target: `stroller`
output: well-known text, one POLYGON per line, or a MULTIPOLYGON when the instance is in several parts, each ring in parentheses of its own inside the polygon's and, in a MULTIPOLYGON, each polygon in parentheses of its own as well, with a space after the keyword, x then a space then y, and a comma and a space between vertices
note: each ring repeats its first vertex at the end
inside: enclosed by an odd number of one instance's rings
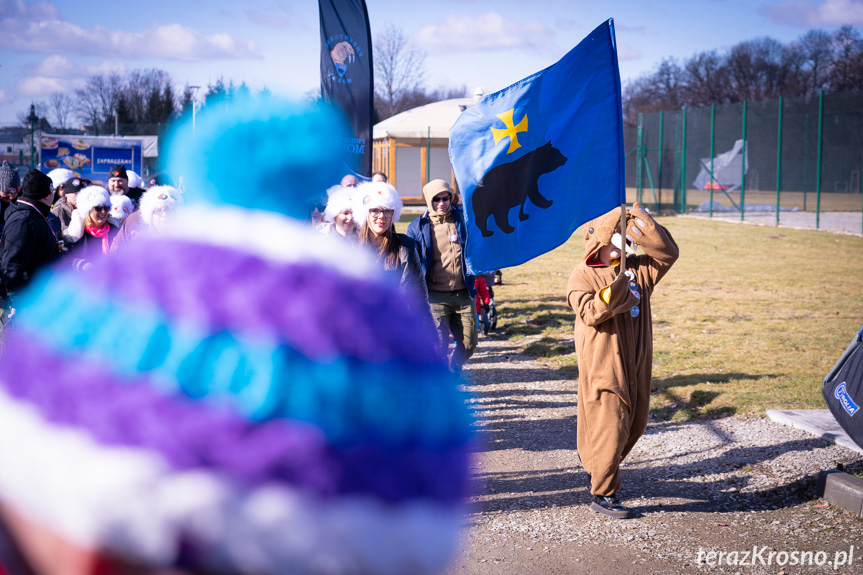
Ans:
POLYGON ((493 292, 494 276, 492 273, 485 276, 475 278, 475 286, 477 290, 476 303, 476 308, 478 319, 478 326, 482 330, 484 335, 488 335, 490 331, 496 330, 497 324, 497 313, 493 292))

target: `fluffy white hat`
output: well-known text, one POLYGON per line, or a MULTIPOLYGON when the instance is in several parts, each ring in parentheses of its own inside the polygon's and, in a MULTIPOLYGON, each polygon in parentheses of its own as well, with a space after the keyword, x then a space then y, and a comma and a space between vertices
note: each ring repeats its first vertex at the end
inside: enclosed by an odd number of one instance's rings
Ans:
POLYGON ((142 182, 142 178, 135 172, 131 170, 126 171, 128 178, 128 185, 130 188, 137 187, 141 187, 142 182))
POLYGON ((396 189, 392 186, 383 182, 368 182, 362 184, 356 188, 354 197, 356 198, 353 215, 359 226, 363 225, 367 219, 369 210, 376 207, 390 209, 394 210, 393 219, 393 224, 399 220, 403 206, 402 201, 396 189))
POLYGON ((338 189, 332 189, 328 190, 328 199, 324 214, 325 221, 333 222, 336 216, 341 212, 347 210, 356 211, 355 203, 358 195, 359 195, 358 188, 344 188, 338 185, 338 189))
MULTIPOLYGON (((84 188, 78 193, 76 201, 76 209, 72 212, 70 221, 63 233, 63 237, 67 242, 72 243, 76 242, 83 236, 84 230, 84 221, 87 215, 93 207, 104 205, 111 206, 110 194, 107 190, 99 186, 92 185, 84 188)), ((108 221, 111 225, 117 226, 120 224, 110 215, 110 211, 108 221)))
POLYGON ((61 185, 71 178, 76 177, 76 174, 72 170, 64 168, 56 168, 47 173, 47 175, 52 181, 55 190, 61 185))
POLYGON ((90 211, 94 207, 102 205, 111 206, 110 195, 108 191, 104 188, 96 185, 92 185, 86 187, 79 192, 76 199, 76 207, 80 213, 86 216, 90 211))
POLYGON ((152 221, 153 212, 159 207, 168 206, 175 208, 183 203, 182 193, 176 188, 169 186, 152 186, 143 194, 140 200, 139 205, 142 220, 149 226, 152 221))
POLYGON ((110 195, 111 208, 110 215, 119 222, 124 221, 134 210, 134 205, 131 199, 125 195, 121 194, 110 195))

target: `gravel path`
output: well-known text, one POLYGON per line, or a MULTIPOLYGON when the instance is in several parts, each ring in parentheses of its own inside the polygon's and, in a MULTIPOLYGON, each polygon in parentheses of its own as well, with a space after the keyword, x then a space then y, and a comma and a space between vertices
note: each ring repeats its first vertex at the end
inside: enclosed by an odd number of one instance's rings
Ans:
POLYGON ((843 464, 848 471, 863 471, 863 456, 796 429, 767 420, 730 418, 687 424, 652 423, 623 466, 622 501, 636 512, 632 520, 613 520, 589 511, 586 475, 577 461, 575 435, 576 385, 519 353, 526 341, 516 345, 494 332, 489 338, 481 336, 479 349, 464 371, 477 421, 478 446, 473 465, 475 496, 470 501, 460 553, 447 575, 504 574, 510 575, 584 573, 740 573, 744 574, 863 573, 863 521, 838 507, 828 507, 814 497, 817 472, 843 464), (724 559, 722 565, 698 564, 700 548, 704 564, 708 552, 750 551, 764 547, 750 564, 742 565, 743 553, 724 559), (813 551, 812 562, 823 560, 824 565, 791 565, 795 553, 813 551), (833 568, 832 563, 849 552, 854 544, 853 564, 833 568), (769 551, 789 553, 775 556, 768 566, 769 551))

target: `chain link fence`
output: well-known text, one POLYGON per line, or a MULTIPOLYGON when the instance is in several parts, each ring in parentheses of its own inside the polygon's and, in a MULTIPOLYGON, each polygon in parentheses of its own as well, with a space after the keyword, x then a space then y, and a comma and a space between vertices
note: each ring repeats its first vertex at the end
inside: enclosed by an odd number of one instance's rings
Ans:
POLYGON ((863 93, 828 93, 806 98, 793 98, 640 114, 637 127, 626 129, 625 136, 627 159, 626 171, 628 195, 653 208, 681 213, 698 213, 710 217, 753 221, 781 226, 826 229, 863 235, 863 93))

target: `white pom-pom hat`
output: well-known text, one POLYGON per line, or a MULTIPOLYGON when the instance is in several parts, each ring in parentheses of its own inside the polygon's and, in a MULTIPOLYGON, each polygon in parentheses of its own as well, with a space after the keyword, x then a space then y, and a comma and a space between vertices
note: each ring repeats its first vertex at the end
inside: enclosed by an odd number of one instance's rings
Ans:
POLYGON ((399 220, 403 206, 402 201, 396 189, 392 186, 383 182, 366 182, 355 188, 355 201, 353 215, 359 226, 362 226, 368 218, 369 209, 376 208, 392 209, 394 211, 392 220, 394 224, 399 220))

